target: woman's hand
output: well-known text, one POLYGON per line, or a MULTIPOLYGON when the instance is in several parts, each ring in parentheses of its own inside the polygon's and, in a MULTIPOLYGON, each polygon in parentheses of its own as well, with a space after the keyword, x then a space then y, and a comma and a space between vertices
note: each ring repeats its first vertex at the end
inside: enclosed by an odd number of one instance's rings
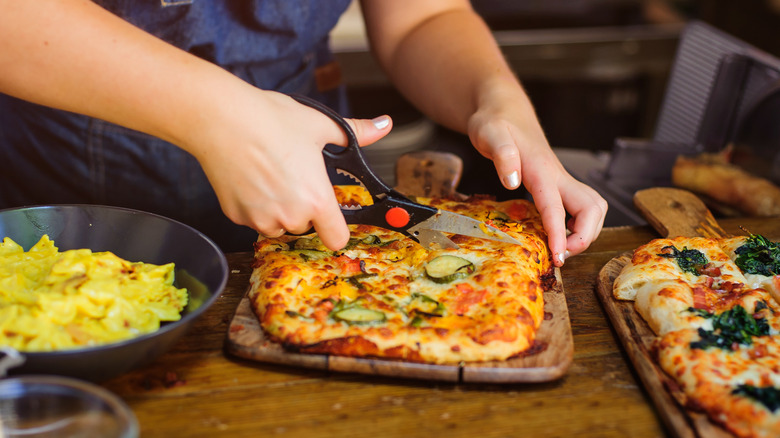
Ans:
MULTIPOLYGON (((259 90, 249 87, 233 99, 222 99, 232 103, 229 111, 222 113, 220 119, 204 125, 197 138, 191 138, 187 149, 194 152, 205 171, 219 199, 222 210, 235 223, 248 226, 269 237, 276 237, 287 231, 298 234, 306 231, 313 226, 325 245, 334 250, 343 248, 348 241, 349 233, 344 217, 339 207, 323 161, 322 148, 329 143, 346 146, 347 140, 345 133, 334 121, 318 111, 301 104, 283 94, 259 90)), ((392 121, 387 115, 372 120, 358 119, 347 120, 355 131, 360 146, 375 142, 391 131, 392 121)))
POLYGON ((505 60, 489 28, 474 10, 468 0, 441 0, 425 2, 410 0, 362 0, 361 4, 366 20, 369 39, 379 62, 402 93, 431 119, 451 129, 468 134, 479 152, 494 161, 499 177, 507 188, 514 189, 523 183, 532 195, 542 217, 556 266, 561 266, 566 256, 581 253, 600 233, 608 205, 594 190, 579 182, 566 172, 549 146, 540 127, 531 103, 505 60), (565 218, 567 210, 573 217, 569 224, 572 234, 567 237, 565 218))
POLYGON ((572 177, 563 167, 549 145, 524 93, 513 93, 507 90, 500 91, 499 87, 484 94, 479 110, 469 119, 468 133, 473 144, 482 155, 493 160, 499 177, 506 188, 517 189, 522 182, 533 197, 549 237, 549 245, 556 266, 562 266, 566 257, 581 253, 595 240, 601 231, 607 210, 607 203, 596 191, 572 177), (568 224, 571 234, 567 236, 566 211, 572 216, 568 224))
MULTIPOLYGON (((326 143, 346 145, 346 137, 339 126, 326 116, 283 95, 256 89, 219 67, 172 46, 132 25, 90 1, 84 0, 63 2, 52 0, 29 2, 0 0, 0 38, 4 43, 0 56, 0 91, 36 103, 96 117, 156 136, 185 149, 198 159, 216 192, 224 213, 232 220, 272 237, 285 231, 303 232, 313 225, 329 248, 340 249, 348 241, 348 230, 326 173, 321 151, 326 143)), ((369 120, 350 121, 361 145, 370 144, 390 132, 391 122, 388 118, 379 120, 379 129, 369 120)))

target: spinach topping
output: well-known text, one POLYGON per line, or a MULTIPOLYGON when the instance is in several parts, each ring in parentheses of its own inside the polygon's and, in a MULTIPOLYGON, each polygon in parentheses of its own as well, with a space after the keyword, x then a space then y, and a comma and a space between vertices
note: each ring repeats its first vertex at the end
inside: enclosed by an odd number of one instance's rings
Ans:
POLYGON ((675 246, 670 245, 662 248, 662 251, 672 250, 672 253, 661 253, 656 255, 663 257, 676 259, 678 264, 682 271, 691 273, 695 275, 700 275, 700 271, 708 262, 707 258, 701 251, 684 247, 682 251, 678 250, 675 246))
POLYGON ((758 387, 744 384, 739 386, 731 392, 732 394, 741 395, 752 399, 766 407, 769 411, 774 412, 780 409, 780 389, 771 386, 767 387, 758 387))
POLYGON ((733 344, 752 345, 752 337, 769 335, 769 324, 765 318, 756 318, 739 304, 730 309, 717 315, 701 309, 689 308, 688 311, 705 318, 712 319, 713 330, 709 331, 702 328, 697 329, 702 340, 691 343, 691 348, 705 350, 711 347, 715 347, 731 351, 733 344))
POLYGON ((746 240, 745 244, 734 251, 738 256, 735 261, 737 265, 743 272, 768 276, 780 274, 780 246, 777 242, 772 242, 760 235, 755 235, 751 234, 746 240))

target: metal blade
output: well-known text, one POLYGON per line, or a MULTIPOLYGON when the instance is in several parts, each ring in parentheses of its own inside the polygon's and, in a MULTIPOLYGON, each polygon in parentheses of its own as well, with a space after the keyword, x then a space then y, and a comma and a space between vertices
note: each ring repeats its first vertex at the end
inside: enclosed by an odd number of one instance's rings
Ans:
POLYGON ((449 239, 444 233, 424 228, 419 229, 415 229, 416 227, 409 228, 409 230, 418 240, 422 246, 428 249, 458 249, 459 247, 456 243, 449 239))
MULTIPOLYGON (((413 227, 417 233, 424 229, 464 235, 498 241, 513 244, 522 244, 520 242, 504 232, 475 219, 462 215, 443 210, 439 210, 437 214, 413 227)), ((410 228, 410 231, 414 230, 410 228)))

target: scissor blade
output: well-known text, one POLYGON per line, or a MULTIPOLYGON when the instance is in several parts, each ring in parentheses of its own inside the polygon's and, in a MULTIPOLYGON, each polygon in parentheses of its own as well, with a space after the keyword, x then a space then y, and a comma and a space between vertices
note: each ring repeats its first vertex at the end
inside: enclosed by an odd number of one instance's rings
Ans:
POLYGON ((470 236, 514 244, 522 244, 506 233, 475 219, 462 215, 439 209, 438 213, 425 221, 417 225, 418 228, 425 228, 430 230, 439 231, 470 236))
POLYGON ((409 229, 415 236, 423 247, 430 249, 457 249, 460 247, 451 240, 442 232, 424 228, 414 229, 414 227, 409 229))

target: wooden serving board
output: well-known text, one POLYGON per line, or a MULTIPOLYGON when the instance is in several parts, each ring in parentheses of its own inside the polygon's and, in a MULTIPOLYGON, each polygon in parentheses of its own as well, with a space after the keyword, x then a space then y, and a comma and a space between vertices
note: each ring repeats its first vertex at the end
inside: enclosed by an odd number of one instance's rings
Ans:
POLYGON ((298 353, 286 350, 280 345, 267 338, 251 308, 248 296, 242 299, 230 323, 226 346, 228 352, 238 357, 262 362, 332 371, 458 382, 490 382, 494 383, 539 382, 554 380, 564 375, 573 359, 573 341, 568 312, 559 272, 556 272, 556 287, 544 293, 545 305, 545 318, 540 327, 533 349, 534 353, 501 361, 447 365, 426 364, 376 358, 358 358, 298 353))
MULTIPOLYGON (((612 294, 613 282, 624 266, 630 262, 632 253, 627 252, 611 260, 600 270, 597 281, 597 294, 624 348, 668 430, 680 438, 733 438, 732 434, 711 422, 706 415, 687 408, 683 405, 684 396, 676 388, 672 381, 654 361, 650 351, 655 335, 648 325, 634 308, 634 302, 615 299, 612 294)), ((701 200, 691 193, 683 190, 666 188, 652 188, 635 193, 634 204, 653 227, 664 237, 684 236, 689 237, 724 237, 729 235, 718 224, 701 200)))
MULTIPOLYGON (((378 358, 356 358, 317 354, 306 354, 289 351, 267 338, 251 308, 248 296, 242 299, 230 323, 226 344, 227 351, 236 356, 246 359, 269 363, 332 371, 456 382, 484 382, 499 383, 551 381, 563 377, 573 360, 573 339, 567 305, 559 270, 555 269, 556 283, 552 289, 544 293, 544 317, 531 353, 501 361, 445 365, 425 364, 378 358)), ((458 195, 455 191, 462 167, 460 159, 451 154, 436 152, 416 152, 400 158, 397 167, 398 190, 408 195, 427 196, 458 195)))

